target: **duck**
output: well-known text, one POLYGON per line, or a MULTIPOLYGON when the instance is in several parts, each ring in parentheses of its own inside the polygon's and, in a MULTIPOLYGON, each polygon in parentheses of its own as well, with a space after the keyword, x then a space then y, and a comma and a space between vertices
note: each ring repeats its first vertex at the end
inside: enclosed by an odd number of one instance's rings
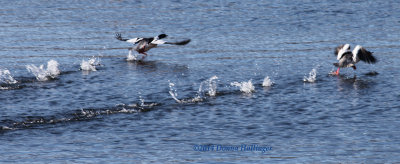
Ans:
POLYGON ((334 54, 337 56, 338 63, 333 63, 334 66, 338 67, 336 72, 331 73, 338 76, 339 74, 340 68, 344 68, 351 67, 355 70, 358 68, 354 65, 360 61, 361 61, 365 62, 369 64, 373 64, 377 62, 377 59, 373 56, 371 52, 362 47, 363 46, 358 45, 352 50, 354 51, 350 51, 350 44, 344 44, 335 48, 334 54))
POLYGON ((163 39, 167 37, 169 35, 163 34, 159 34, 158 36, 154 37, 147 37, 149 38, 142 37, 127 39, 128 38, 123 38, 121 34, 120 33, 116 33, 115 38, 118 40, 130 43, 134 44, 133 45, 133 47, 129 48, 129 52, 128 59, 130 54, 131 56, 132 50, 134 50, 140 54, 142 54, 145 56, 142 56, 142 60, 148 55, 146 52, 153 48, 157 47, 158 45, 165 44, 184 45, 188 44, 191 40, 189 39, 177 42, 168 42, 161 39, 163 39))

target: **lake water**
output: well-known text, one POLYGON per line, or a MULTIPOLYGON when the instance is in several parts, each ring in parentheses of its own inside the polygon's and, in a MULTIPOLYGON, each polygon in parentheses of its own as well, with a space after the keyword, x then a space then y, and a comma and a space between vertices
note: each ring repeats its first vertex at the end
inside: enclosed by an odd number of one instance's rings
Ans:
POLYGON ((340 1, 336 0, 323 2, 305 1, 231 1, 219 0, 201 1, 126 1, 122 0, 100 1, 26 1, 0 1, 0 105, 0 162, 25 163, 91 163, 95 162, 142 163, 251 163, 281 162, 286 163, 338 162, 345 163, 390 163, 400 161, 400 77, 400 16, 400 2, 395 0, 379 1, 340 1), (114 36, 117 32, 128 38, 139 37, 152 37, 162 33, 168 34, 171 41, 191 38, 191 42, 185 46, 163 45, 149 51, 149 56, 142 62, 126 62, 130 44, 116 40, 114 36), (353 47, 358 44, 373 52, 378 61, 375 65, 359 62, 356 70, 342 69, 341 76, 333 76, 328 73, 336 70, 332 63, 337 62, 332 50, 337 46, 348 42, 353 47), (98 65, 90 71, 81 70, 81 64, 92 58, 98 65))

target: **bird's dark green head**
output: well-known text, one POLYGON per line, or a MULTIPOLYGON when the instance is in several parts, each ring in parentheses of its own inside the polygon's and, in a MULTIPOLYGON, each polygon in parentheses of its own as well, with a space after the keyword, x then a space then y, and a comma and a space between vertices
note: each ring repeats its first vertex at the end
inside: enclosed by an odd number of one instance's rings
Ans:
POLYGON ((162 39, 167 37, 167 35, 165 34, 160 34, 159 36, 158 34, 158 39, 162 39))

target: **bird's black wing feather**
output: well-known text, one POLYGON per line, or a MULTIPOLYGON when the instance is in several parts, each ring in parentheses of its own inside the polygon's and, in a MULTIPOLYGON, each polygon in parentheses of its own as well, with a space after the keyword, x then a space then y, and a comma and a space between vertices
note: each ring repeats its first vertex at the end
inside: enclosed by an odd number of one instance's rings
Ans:
POLYGON ((341 49, 345 46, 343 45, 339 45, 339 46, 335 48, 334 53, 335 56, 337 56, 340 50, 341 49))
POLYGON ((164 44, 169 44, 180 45, 184 45, 188 44, 191 40, 189 39, 187 39, 182 41, 176 42, 167 42, 164 44))
POLYGON ((116 33, 115 38, 121 41, 126 41, 130 39, 122 38, 122 37, 120 33, 116 33))
POLYGON ((365 50, 367 49, 362 48, 361 47, 357 53, 358 58, 362 61, 369 63, 376 63, 377 61, 377 60, 372 54, 372 52, 365 50))

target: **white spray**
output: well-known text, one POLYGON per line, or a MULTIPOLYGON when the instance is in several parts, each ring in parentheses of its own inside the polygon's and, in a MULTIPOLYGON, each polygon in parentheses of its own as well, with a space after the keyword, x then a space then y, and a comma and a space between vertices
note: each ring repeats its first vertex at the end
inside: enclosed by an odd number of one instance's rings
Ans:
POLYGON ((251 92, 255 91, 255 89, 254 85, 253 85, 251 80, 247 81, 249 82, 235 82, 231 83, 231 86, 234 86, 239 87, 241 92, 248 93, 253 93, 251 92))
POLYGON ((137 54, 133 55, 132 56, 132 51, 134 50, 129 50, 129 52, 126 60, 129 61, 136 61, 137 59, 137 54))
POLYGON ((263 81, 262 86, 265 87, 269 87, 273 85, 273 83, 269 77, 270 76, 266 76, 263 81))
POLYGON ((199 96, 203 94, 201 93, 204 93, 204 91, 207 91, 208 95, 213 97, 217 95, 216 94, 217 87, 216 80, 219 78, 216 76, 212 76, 212 77, 202 82, 201 83, 199 87, 198 94, 199 96))
POLYGON ((87 60, 88 61, 82 60, 81 66, 81 69, 85 71, 97 71, 96 66, 99 65, 100 65, 100 59, 98 58, 93 57, 87 60))
POLYGON ((314 83, 316 80, 317 73, 317 69, 315 68, 314 67, 311 71, 310 73, 309 71, 309 76, 307 77, 308 76, 304 76, 303 81, 306 82, 314 83))
POLYGON ((206 97, 205 98, 205 93, 206 91, 208 95, 213 97, 216 96, 217 90, 217 85, 216 80, 219 78, 216 76, 212 76, 212 77, 200 83, 199 89, 197 93, 196 97, 189 99, 184 100, 186 99, 179 100, 177 97, 178 95, 176 89, 174 89, 175 84, 170 82, 169 83, 170 90, 169 92, 173 99, 179 103, 190 103, 203 101, 206 97))
POLYGON ((57 61, 53 60, 49 60, 47 64, 47 69, 44 69, 44 65, 41 65, 38 67, 32 64, 31 65, 27 65, 26 67, 28 71, 35 75, 36 79, 39 81, 46 81, 50 79, 56 78, 60 73, 60 71, 58 68, 59 65, 57 61))
POLYGON ((179 103, 182 103, 182 101, 177 98, 178 94, 177 95, 176 89, 174 89, 175 84, 170 82, 169 81, 169 85, 170 91, 169 92, 173 99, 179 103))
POLYGON ((17 82, 11 75, 10 71, 6 69, 5 70, 1 70, 0 68, 0 83, 13 84, 17 83, 17 82))

